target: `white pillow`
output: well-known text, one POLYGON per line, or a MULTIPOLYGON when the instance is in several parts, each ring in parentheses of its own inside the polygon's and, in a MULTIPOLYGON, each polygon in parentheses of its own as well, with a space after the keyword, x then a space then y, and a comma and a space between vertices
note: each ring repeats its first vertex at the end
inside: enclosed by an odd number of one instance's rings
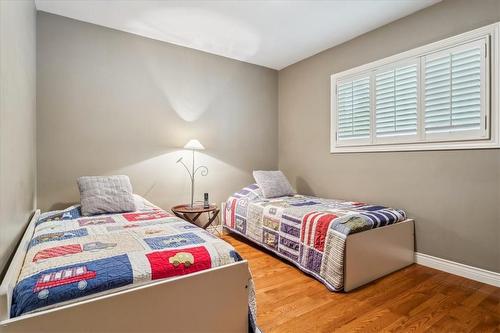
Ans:
POLYGON ((285 175, 280 171, 262 171, 253 171, 253 176, 257 184, 261 190, 265 198, 271 198, 285 196, 294 195, 295 193, 292 187, 288 181, 285 175))

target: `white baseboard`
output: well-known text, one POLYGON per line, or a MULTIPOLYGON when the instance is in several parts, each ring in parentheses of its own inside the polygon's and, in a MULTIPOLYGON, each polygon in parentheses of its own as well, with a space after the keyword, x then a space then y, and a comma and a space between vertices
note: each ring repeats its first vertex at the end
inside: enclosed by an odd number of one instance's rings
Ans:
POLYGON ((500 273, 494 272, 471 266, 428 255, 416 252, 415 255, 415 262, 418 264, 436 269, 460 276, 498 287, 500 287, 500 273))

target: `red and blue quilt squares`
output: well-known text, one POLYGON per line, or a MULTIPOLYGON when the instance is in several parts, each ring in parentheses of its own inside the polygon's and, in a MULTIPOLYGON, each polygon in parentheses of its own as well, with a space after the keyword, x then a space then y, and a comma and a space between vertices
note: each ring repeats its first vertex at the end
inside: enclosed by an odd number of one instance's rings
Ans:
POLYGON ((130 222, 134 222, 150 220, 155 220, 174 216, 164 211, 154 211, 152 212, 128 213, 122 214, 122 215, 126 220, 130 222))
POLYGON ((103 224, 116 223, 116 222, 112 216, 95 216, 97 217, 92 217, 88 218, 78 219, 78 222, 80 226, 98 225, 103 224))
POLYGON ((89 295, 109 289, 127 285, 133 283, 133 275, 131 265, 127 255, 122 255, 50 269, 41 272, 24 279, 17 284, 14 290, 16 296, 13 300, 11 311, 11 316, 16 316, 22 313, 53 304, 66 301, 75 298, 89 295))
POLYGON ((191 232, 187 233, 163 236, 158 237, 146 238, 144 240, 152 250, 159 250, 167 248, 176 248, 191 245, 204 243, 206 241, 194 233, 191 232))
POLYGON ((211 264, 212 260, 209 253, 205 247, 199 246, 201 247, 195 247, 183 249, 159 251, 147 254, 146 255, 151 267, 151 277, 153 280, 192 273, 198 271, 211 268, 211 264))

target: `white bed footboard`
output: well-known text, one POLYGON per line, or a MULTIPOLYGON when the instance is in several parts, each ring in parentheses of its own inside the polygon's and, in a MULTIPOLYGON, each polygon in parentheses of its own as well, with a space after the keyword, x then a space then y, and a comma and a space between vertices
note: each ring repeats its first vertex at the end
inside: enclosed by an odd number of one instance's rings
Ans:
POLYGON ((344 270, 344 291, 349 291, 354 289, 402 268, 414 263, 414 221, 409 219, 398 223, 353 234, 347 237, 344 270))

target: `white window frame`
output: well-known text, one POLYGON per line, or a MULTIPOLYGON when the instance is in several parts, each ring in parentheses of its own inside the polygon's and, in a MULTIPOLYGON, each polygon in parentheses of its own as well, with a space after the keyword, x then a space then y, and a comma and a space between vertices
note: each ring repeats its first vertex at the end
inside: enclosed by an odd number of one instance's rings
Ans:
POLYGON ((499 59, 500 31, 500 22, 433 43, 335 74, 331 75, 331 153, 394 151, 436 150, 471 149, 500 148, 500 120, 499 101, 500 91, 499 78, 500 64, 499 59), (425 57, 432 54, 452 48, 481 39, 487 39, 485 52, 489 57, 485 64, 485 73, 489 74, 489 81, 486 77, 484 81, 486 85, 482 91, 486 95, 481 99, 487 103, 480 108, 484 114, 481 118, 482 137, 468 138, 462 134, 455 136, 447 134, 433 135, 425 134, 424 98, 421 87, 425 81, 424 65, 425 57), (405 139, 392 137, 376 138, 375 111, 375 91, 374 84, 375 72, 386 70, 399 66, 415 59, 419 59, 418 70, 418 95, 417 126, 418 130, 417 137, 409 136, 405 139), (338 82, 347 81, 356 77, 365 76, 370 72, 371 82, 371 117, 370 138, 366 140, 341 140, 337 141, 336 87, 338 82))

